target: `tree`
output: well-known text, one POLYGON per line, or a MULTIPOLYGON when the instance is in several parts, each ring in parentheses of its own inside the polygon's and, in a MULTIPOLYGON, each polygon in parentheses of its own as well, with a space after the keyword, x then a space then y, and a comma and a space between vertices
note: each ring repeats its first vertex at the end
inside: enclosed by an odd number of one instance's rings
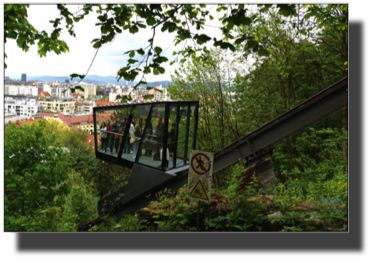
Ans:
MULTIPOLYGON (((122 78, 127 81, 134 81, 139 74, 143 74, 137 85, 146 84, 145 75, 152 73, 156 75, 166 73, 162 64, 170 61, 166 57, 161 55, 163 49, 154 43, 155 33, 160 28, 161 32, 177 33, 174 41, 176 45, 186 40, 193 41, 194 47, 186 46, 180 51, 175 53, 176 57, 171 63, 183 56, 182 63, 188 58, 200 53, 197 58, 205 57, 208 50, 204 44, 213 39, 200 31, 204 28, 207 17, 213 20, 206 5, 174 4, 137 4, 133 5, 117 4, 95 5, 85 4, 82 9, 83 14, 77 16, 68 10, 65 5, 58 4, 57 6, 62 16, 50 21, 54 29, 50 37, 44 32, 40 34, 28 23, 26 10, 29 5, 5 5, 4 13, 5 39, 17 39, 18 45, 27 51, 30 45, 38 40, 40 56, 46 56, 46 52, 53 50, 58 54, 68 50, 68 46, 58 39, 62 29, 61 24, 64 18, 69 35, 76 36, 73 29, 74 25, 95 9, 99 15, 97 25, 101 31, 101 37, 93 40, 93 48, 98 49, 112 41, 118 33, 128 30, 132 34, 136 34, 140 28, 152 27, 152 36, 148 41, 149 45, 145 48, 136 49, 125 52, 130 58, 127 65, 119 70, 117 74, 118 81, 122 78), (18 25, 11 23, 16 20, 23 23, 25 27, 21 29, 18 25), (190 33, 190 25, 196 27, 197 34, 190 33), (137 52, 141 57, 140 62, 134 58, 137 52)), ((236 51, 235 45, 244 44, 244 50, 257 52, 261 55, 269 54, 265 47, 255 40, 255 36, 232 34, 233 28, 241 26, 255 24, 257 18, 248 16, 249 12, 249 6, 243 4, 235 5, 228 5, 222 4, 218 6, 217 11, 222 13, 219 19, 224 24, 221 28, 224 38, 219 40, 214 38, 213 46, 236 51)), ((296 16, 296 5, 283 5, 277 5, 280 13, 286 16, 296 16)), ((87 76, 73 73, 70 78, 78 77, 82 80, 87 76)), ((259 5, 263 12, 273 5, 259 5)), ((128 100, 126 96, 123 100, 128 100)), ((76 89, 72 88, 72 92, 76 89)))
MULTIPOLYGON (((241 100, 237 100, 238 116, 239 123, 244 124, 244 128, 249 129, 245 134, 256 129, 302 102, 321 90, 339 80, 343 77, 342 73, 343 63, 337 53, 345 54, 337 49, 345 48, 340 45, 333 49, 317 41, 323 37, 332 45, 340 41, 340 36, 336 34, 334 23, 330 28, 326 26, 317 31, 319 24, 307 22, 303 22, 305 17, 301 17, 300 24, 286 21, 275 9, 270 9, 266 15, 265 20, 253 26, 241 27, 240 32, 250 34, 257 34, 257 41, 267 46, 270 51, 269 56, 262 56, 253 52, 244 52, 254 59, 252 69, 244 76, 238 74, 234 82, 234 90, 241 100), (252 116, 252 120, 245 119, 252 116)), ((282 160, 277 162, 277 168, 281 164, 281 170, 288 166, 292 173, 293 180, 297 179, 295 175, 297 168, 300 172, 311 165, 306 165, 299 153, 301 149, 296 147, 298 141, 303 139, 293 135, 292 138, 287 138, 284 150, 285 155, 275 155, 282 160), (288 158, 288 164, 282 156, 288 158)), ((329 127, 334 128, 339 126, 338 118, 342 116, 336 115, 317 130, 322 130, 329 127)), ((318 162, 317 154, 321 153, 322 149, 314 146, 313 150, 305 153, 312 159, 318 162)), ((329 137, 323 136, 323 140, 329 137)))
POLYGON ((56 134, 56 138, 60 141, 61 137, 69 131, 69 129, 65 123, 59 119, 58 118, 54 118, 48 117, 50 118, 46 118, 46 125, 44 129, 44 133, 49 137, 54 133, 56 134))
POLYGON ((168 89, 173 100, 200 100, 198 119, 199 121, 197 130, 198 134, 197 145, 201 148, 215 151, 221 149, 230 143, 240 138, 241 135, 237 123, 236 111, 234 107, 235 96, 232 96, 229 92, 229 75, 228 66, 235 66, 225 57, 225 50, 216 49, 209 51, 208 62, 202 62, 195 58, 192 59, 172 75, 172 80, 175 85, 170 85, 168 89))
POLYGON ((93 220, 98 217, 97 200, 92 193, 88 191, 88 187, 86 186, 84 178, 79 174, 75 172, 71 172, 71 173, 67 179, 63 184, 69 184, 71 189, 65 200, 63 215, 70 215, 76 217, 76 224, 78 228, 93 220))
POLYGON ((5 133, 4 160, 5 178, 4 182, 5 196, 5 231, 31 231, 38 230, 39 226, 37 221, 39 212, 54 204, 54 197, 66 194, 68 192, 68 188, 64 186, 58 187, 59 183, 66 178, 69 166, 66 153, 60 148, 56 147, 55 138, 55 133, 48 137, 43 133, 46 123, 45 121, 39 121, 30 125, 28 124, 17 127, 11 122, 5 133))

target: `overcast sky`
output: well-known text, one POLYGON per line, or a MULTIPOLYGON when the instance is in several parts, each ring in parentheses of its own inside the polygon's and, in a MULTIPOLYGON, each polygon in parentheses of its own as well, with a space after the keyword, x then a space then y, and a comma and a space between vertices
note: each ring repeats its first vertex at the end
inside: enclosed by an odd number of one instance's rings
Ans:
MULTIPOLYGON (((66 30, 63 30, 60 39, 65 40, 71 51, 57 55, 53 52, 47 53, 47 57, 40 58, 37 53, 37 45, 31 46, 28 52, 22 51, 17 45, 15 40, 8 40, 5 46, 5 51, 8 57, 6 61, 8 67, 5 71, 5 76, 16 77, 21 78, 21 74, 25 73, 29 76, 40 76, 44 75, 63 76, 67 76, 72 73, 85 74, 87 71, 96 52, 92 46, 91 41, 96 38, 100 38, 100 28, 95 26, 98 14, 94 12, 78 23, 75 23, 74 30, 76 34, 76 38, 70 36, 66 30)), ((100 49, 92 66, 88 74, 90 75, 109 76, 116 76, 119 69, 127 64, 128 56, 122 53, 132 49, 143 48, 150 44, 146 41, 152 37, 152 31, 149 25, 146 29, 142 29, 137 33, 133 35, 126 31, 117 35, 113 42, 107 44, 100 49)), ((28 10, 28 17, 29 21, 36 29, 40 31, 44 30, 50 34, 53 29, 52 24, 48 22, 60 16, 55 4, 45 5, 31 4, 28 10)), ((171 61, 173 58, 172 52, 182 49, 183 43, 175 47, 173 41, 176 33, 172 33, 156 31, 155 41, 154 44, 159 46, 165 51, 164 55, 171 61)), ((213 37, 221 38, 221 30, 216 27, 222 24, 216 19, 222 14, 216 12, 216 4, 210 4, 207 7, 214 16, 214 20, 207 22, 207 24, 215 27, 207 27, 201 32, 213 37)), ((170 75, 178 65, 171 66, 167 64, 163 66, 167 72, 163 75, 154 76, 153 74, 146 76, 147 81, 171 80, 170 75)), ((67 6, 72 13, 78 11, 82 6, 72 4, 67 6)), ((189 30, 196 32, 195 26, 189 30)), ((187 44, 193 44, 189 40, 187 44)))

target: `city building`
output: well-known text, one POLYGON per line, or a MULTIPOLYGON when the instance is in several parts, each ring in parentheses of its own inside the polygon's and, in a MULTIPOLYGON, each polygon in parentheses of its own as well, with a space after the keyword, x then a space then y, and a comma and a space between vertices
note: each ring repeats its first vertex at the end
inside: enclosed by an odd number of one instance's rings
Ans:
POLYGON ((65 83, 70 83, 70 80, 69 79, 65 79, 65 83))
POLYGON ((66 86, 56 86, 51 88, 51 96, 61 98, 66 98, 73 97, 71 92, 70 87, 66 86))
POLYGON ((159 101, 172 101, 168 92, 167 89, 160 84, 153 89, 148 90, 144 90, 138 91, 138 101, 142 101, 144 100, 143 96, 149 95, 153 95, 153 98, 151 99, 146 100, 149 101, 154 101, 152 102, 159 101))
POLYGON ((18 116, 22 116, 31 117, 35 115, 40 111, 46 110, 45 109, 45 107, 40 104, 38 96, 24 95, 5 95, 4 108, 4 113, 11 113, 18 116))
POLYGON ((118 94, 116 90, 112 91, 109 95, 109 102, 120 102, 120 98, 119 100, 116 99, 117 95, 121 95, 122 94, 118 94))
POLYGON ((23 95, 38 96, 38 89, 37 87, 29 86, 21 86, 9 85, 5 85, 5 95, 23 95))
POLYGON ((43 99, 39 102, 43 105, 45 105, 47 110, 64 112, 71 113, 71 114, 75 113, 75 100, 73 97, 69 98, 65 98, 51 97, 47 98, 47 97, 43 99))
POLYGON ((43 91, 45 92, 49 92, 51 95, 51 87, 49 85, 45 84, 43 84, 43 91))
POLYGON ((27 75, 26 74, 22 74, 21 76, 21 80, 22 82, 26 82, 27 80, 27 75))
POLYGON ((75 93, 78 93, 86 99, 89 97, 87 96, 96 96, 96 86, 95 84, 77 83, 79 84, 75 84, 75 86, 80 86, 85 90, 83 91, 82 91, 78 89, 75 90, 75 93))
POLYGON ((61 84, 61 81, 56 80, 51 82, 51 86, 57 86, 61 84))
POLYGON ((95 100, 95 102, 96 106, 100 106, 111 105, 116 105, 120 103, 116 102, 109 102, 105 101, 95 100))
POLYGON ((93 107, 97 106, 96 105, 95 101, 77 101, 76 104, 76 113, 93 113, 93 107))
POLYGON ((42 97, 47 98, 51 97, 51 94, 48 92, 43 92, 39 95, 42 97))

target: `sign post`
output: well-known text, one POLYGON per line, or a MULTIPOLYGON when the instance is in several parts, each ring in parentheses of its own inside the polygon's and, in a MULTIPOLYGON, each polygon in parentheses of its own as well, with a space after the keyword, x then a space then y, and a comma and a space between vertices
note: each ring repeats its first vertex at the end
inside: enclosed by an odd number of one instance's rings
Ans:
POLYGON ((188 178, 188 185, 190 200, 198 201, 197 224, 197 230, 200 231, 200 209, 201 201, 208 203, 212 202, 211 201, 211 189, 213 169, 214 155, 213 153, 206 152, 200 151, 190 150, 190 160, 188 178))

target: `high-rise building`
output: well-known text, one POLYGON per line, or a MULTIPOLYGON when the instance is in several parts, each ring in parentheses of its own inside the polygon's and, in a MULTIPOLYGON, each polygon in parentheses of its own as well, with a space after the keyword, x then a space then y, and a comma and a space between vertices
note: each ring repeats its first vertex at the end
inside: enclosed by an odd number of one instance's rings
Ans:
POLYGON ((83 92, 79 90, 75 90, 75 92, 81 94, 81 96, 84 96, 85 100, 86 98, 87 100, 88 96, 96 96, 96 85, 94 84, 90 84, 80 83, 76 85, 79 86, 81 86, 84 90, 84 92, 83 92))
POLYGON ((65 83, 69 83, 71 81, 69 79, 65 79, 65 83))
POLYGON ((26 74, 22 74, 21 79, 21 81, 26 82, 27 80, 27 75, 26 74))

